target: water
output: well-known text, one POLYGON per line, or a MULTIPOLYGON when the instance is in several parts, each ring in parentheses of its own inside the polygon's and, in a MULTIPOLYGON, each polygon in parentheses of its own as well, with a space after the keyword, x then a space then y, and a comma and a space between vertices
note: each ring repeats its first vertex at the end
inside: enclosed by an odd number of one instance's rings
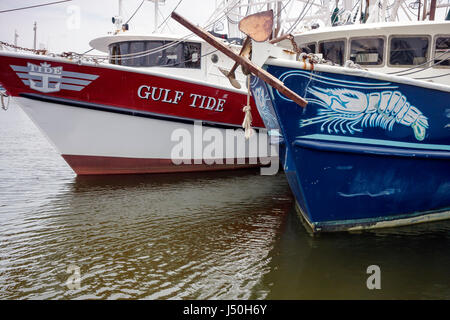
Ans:
POLYGON ((260 176, 258 170, 191 174, 77 177, 17 106, 12 105, 9 111, 0 113, 0 299, 216 299, 376 299, 380 298, 417 299, 450 299, 450 221, 401 228, 359 233, 342 233, 311 236, 296 215, 291 194, 284 175, 260 176), (367 290, 368 265, 378 265, 381 270, 381 290, 367 290), (69 289, 66 282, 73 273, 67 273, 69 266, 79 267, 81 278, 79 289, 69 289))

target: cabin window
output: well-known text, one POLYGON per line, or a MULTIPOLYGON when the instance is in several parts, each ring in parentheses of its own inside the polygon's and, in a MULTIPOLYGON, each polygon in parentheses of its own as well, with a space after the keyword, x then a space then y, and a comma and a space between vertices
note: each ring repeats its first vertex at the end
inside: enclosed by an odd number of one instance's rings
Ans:
POLYGON ((158 50, 158 48, 162 47, 164 45, 164 41, 146 41, 146 46, 145 51, 150 52, 144 56, 144 66, 157 66, 161 64, 159 64, 162 60, 163 51, 158 50))
POLYGON ((110 56, 110 63, 126 66, 139 67, 150 67, 154 66, 180 68, 190 68, 199 69, 201 66, 201 44, 192 42, 151 41, 128 41, 109 45, 110 56), (129 56, 125 55, 136 54, 129 56), (119 57, 121 55, 125 56, 119 57))
POLYGON ((428 59, 429 38, 424 36, 423 37, 418 36, 414 37, 392 37, 390 40, 390 54, 389 61, 390 65, 417 65, 425 63, 428 59))
POLYGON ((345 53, 345 41, 343 40, 337 40, 333 41, 319 42, 319 53, 322 53, 324 59, 332 61, 334 63, 339 65, 343 65, 344 61, 345 53))
POLYGON ((352 39, 350 46, 350 60, 358 64, 363 65, 383 65, 384 38, 361 38, 359 39, 352 39))
POLYGON ((200 67, 201 53, 200 55, 201 48, 201 44, 199 43, 193 43, 186 42, 184 45, 183 51, 184 57, 184 63, 186 68, 194 68, 199 69, 200 67))
POLYGON ((434 63, 440 63, 435 67, 446 66, 450 66, 450 36, 439 36, 436 38, 436 42, 434 58, 434 63))
POLYGON ((308 53, 306 54, 312 53, 316 53, 316 43, 308 43, 310 44, 306 44, 300 47, 300 48, 302 51, 303 52, 308 53))

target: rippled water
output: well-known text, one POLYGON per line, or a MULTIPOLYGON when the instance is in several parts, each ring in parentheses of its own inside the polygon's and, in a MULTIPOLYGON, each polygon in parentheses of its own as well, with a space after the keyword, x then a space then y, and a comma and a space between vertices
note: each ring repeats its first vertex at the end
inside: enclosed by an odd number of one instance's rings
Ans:
POLYGON ((352 234, 348 233, 330 234, 312 237, 302 225, 293 208, 292 197, 284 175, 260 176, 258 169, 211 173, 93 177, 77 177, 17 106, 13 105, 9 111, 0 113, 0 299, 81 299, 86 298, 115 299, 119 298, 146 299, 244 299, 401 298, 450 298, 450 221, 409 227, 352 234), (368 290, 366 267, 375 264, 381 267, 381 290, 368 290), (65 283, 72 274, 67 272, 69 266, 80 267, 81 281, 79 289, 69 289, 65 283))

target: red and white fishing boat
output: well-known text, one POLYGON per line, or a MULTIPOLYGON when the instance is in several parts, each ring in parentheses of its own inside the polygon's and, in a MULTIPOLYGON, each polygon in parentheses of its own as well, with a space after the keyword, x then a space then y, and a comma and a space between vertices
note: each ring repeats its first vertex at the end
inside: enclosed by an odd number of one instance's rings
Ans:
MULTIPOLYGON (((245 87, 245 77, 237 72, 237 80, 242 83, 242 89, 233 88, 217 67, 231 68, 233 62, 201 40, 162 35, 134 35, 128 32, 120 33, 95 39, 90 43, 93 48, 103 51, 109 51, 110 59, 105 63, 83 57, 46 55, 0 50, 0 79, 7 92, 21 107, 54 146, 74 171, 79 175, 94 174, 185 172, 189 171, 230 169, 241 167, 255 166, 255 162, 247 156, 245 163, 236 162, 238 152, 225 152, 214 155, 215 161, 208 161, 202 153, 188 152, 183 164, 175 164, 172 160, 173 147, 179 142, 172 140, 175 129, 185 129, 194 136, 194 123, 201 123, 203 128, 216 128, 225 137, 225 130, 240 128, 244 115, 242 108, 247 104, 247 91, 245 87)), ((253 128, 265 128, 256 107, 252 107, 253 128)), ((236 52, 241 47, 235 46, 236 52)))

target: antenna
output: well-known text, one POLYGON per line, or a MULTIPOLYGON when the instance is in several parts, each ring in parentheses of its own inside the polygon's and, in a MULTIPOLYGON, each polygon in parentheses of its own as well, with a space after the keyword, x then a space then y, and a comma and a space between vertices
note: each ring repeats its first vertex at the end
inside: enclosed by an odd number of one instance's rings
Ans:
MULTIPOLYGON (((17 47, 18 42, 17 40, 19 36, 17 32, 17 29, 15 29, 14 34, 14 45, 17 47)), ((15 51, 17 51, 17 49, 16 47, 15 51)))
POLYGON ((35 51, 36 49, 36 42, 37 26, 37 22, 34 22, 34 26, 33 28, 34 34, 34 38, 33 47, 35 51))

